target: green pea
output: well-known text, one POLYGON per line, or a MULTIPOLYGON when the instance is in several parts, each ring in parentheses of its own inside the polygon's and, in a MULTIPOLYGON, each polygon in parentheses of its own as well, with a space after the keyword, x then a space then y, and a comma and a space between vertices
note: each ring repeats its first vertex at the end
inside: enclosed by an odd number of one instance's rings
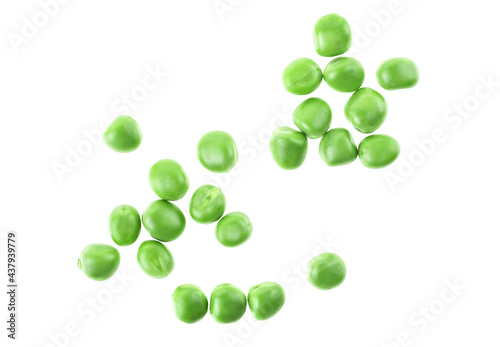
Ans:
POLYGON ((151 277, 158 279, 165 278, 173 271, 174 265, 174 260, 172 255, 165 245, 157 241, 151 240, 147 240, 142 243, 139 248, 137 254, 137 260, 142 270, 151 277))
POLYGON ((215 222, 221 218, 224 213, 226 205, 226 199, 221 189, 212 185, 203 185, 195 191, 191 199, 189 211, 192 218, 199 223, 207 224, 215 222))
POLYGON ((112 122, 104 133, 103 138, 106 145, 113 150, 117 152, 124 153, 132 152, 138 148, 142 141, 142 132, 137 122, 131 116, 120 115, 112 122))
POLYGON ((319 138, 327 132, 331 124, 332 116, 332 112, 327 102, 319 98, 314 97, 306 100, 297 106, 293 113, 293 121, 295 124, 308 138, 313 139, 319 138))
POLYGON ((189 180, 182 166, 176 161, 169 159, 164 159, 156 162, 150 169, 148 178, 150 186, 157 196, 165 200, 175 201, 180 199, 185 195, 189 188, 189 180))
POLYGON ((141 219, 137 210, 133 207, 129 205, 120 205, 113 209, 109 217, 109 222, 108 222, 110 234, 113 240, 117 245, 126 246, 133 244, 138 239, 141 228, 141 219))
POLYGON ((399 155, 400 151, 399 143, 393 138, 387 135, 371 135, 362 140, 359 145, 359 157, 362 164, 369 168, 376 169, 385 167, 393 163, 399 155))
POLYGON ((349 131, 343 128, 335 128, 327 132, 320 141, 319 148, 319 152, 320 156, 325 163, 330 166, 339 166, 348 164, 354 161, 357 156, 357 148, 349 131))
POLYGON ((250 288, 248 295, 248 302, 250 310, 255 318, 258 320, 265 320, 271 318, 279 312, 285 303, 285 293, 283 289, 279 284, 272 282, 265 282, 250 288))
POLYGON ((322 56, 327 57, 331 57, 343 54, 351 47, 351 29, 346 19, 337 14, 330 14, 322 17, 316 22, 313 33, 314 45, 317 53, 322 56))
POLYGON ((217 173, 225 173, 230 171, 236 164, 238 160, 238 151, 236 143, 231 135, 223 131, 211 131, 202 136, 198 143, 197 150, 198 159, 202 165, 208 170, 217 173))
POLYGON ((419 82, 419 71, 415 63, 411 60, 407 58, 393 58, 383 62, 378 68, 376 74, 379 85, 387 90, 394 90, 414 87, 419 82))
POLYGON ((219 242, 223 245, 227 247, 235 247, 240 245, 247 241, 250 237, 252 233, 253 227, 251 222, 248 216, 241 212, 231 212, 226 215, 217 223, 216 230, 216 237, 219 242))
POLYGON ((356 59, 349 57, 341 57, 332 60, 325 68, 324 73, 324 79, 330 87, 339 92, 345 92, 343 93, 353 92, 360 88, 364 81, 365 75, 364 69, 361 63, 356 59))
POLYGON ((234 285, 225 283, 218 286, 212 292, 210 299, 210 313, 215 321, 222 324, 226 324, 235 322, 242 318, 246 310, 246 297, 242 290, 234 285))
POLYGON ((103 281, 108 279, 114 275, 118 268, 120 263, 120 254, 117 249, 112 246, 104 244, 99 244, 91 244, 85 247, 82 251, 78 263, 78 267, 90 278, 97 281, 103 281))
POLYGON ((177 239, 184 231, 186 223, 185 217, 181 210, 177 206, 170 202, 163 200, 156 200, 147 207, 142 216, 143 225, 153 238, 163 242, 168 242, 177 239))
POLYGON ((282 76, 282 81, 285 88, 290 93, 298 95, 305 95, 311 93, 317 89, 321 83, 323 77, 321 69, 314 61, 308 58, 300 58, 291 62, 285 69, 282 76))
POLYGON ((365 87, 358 90, 354 93, 352 95, 346 104, 344 110, 345 115, 347 119, 356 129, 362 133, 370 133, 378 129, 384 123, 388 111, 387 104, 382 95, 370 88, 365 87))
POLYGON ((175 314, 178 319, 185 323, 191 324, 199 321, 205 316, 208 311, 208 300, 202 290, 198 286, 190 284, 185 284, 177 287, 172 295, 172 301, 175 314))
POLYGON ((275 162, 282 168, 288 170, 296 169, 302 165, 306 157, 308 146, 307 138, 305 134, 288 127, 279 127, 274 131, 270 141, 270 151, 275 162))
POLYGON ((315 257, 308 263, 308 281, 315 287, 322 290, 328 290, 339 286, 344 280, 346 276, 346 268, 344 262, 338 255, 326 252, 315 257))

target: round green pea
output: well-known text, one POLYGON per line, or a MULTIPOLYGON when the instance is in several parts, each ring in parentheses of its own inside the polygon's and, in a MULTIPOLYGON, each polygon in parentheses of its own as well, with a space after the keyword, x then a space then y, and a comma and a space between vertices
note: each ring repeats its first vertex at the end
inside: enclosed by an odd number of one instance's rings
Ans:
POLYGON ((212 185, 203 185, 195 191, 191 199, 189 209, 191 217, 198 223, 207 224, 215 222, 221 218, 224 213, 226 205, 226 199, 221 189, 212 185))
POLYGON ((120 263, 120 254, 117 249, 112 246, 104 244, 99 244, 91 244, 85 247, 80 254, 80 258, 78 261, 78 267, 83 271, 85 275, 94 280, 99 281, 103 281, 108 279, 114 275, 118 268, 120 263))
POLYGON ((208 311, 208 300, 204 293, 198 286, 190 284, 185 284, 177 287, 172 295, 172 301, 175 314, 178 319, 185 323, 191 324, 199 321, 205 316, 208 311))
POLYGON ((174 259, 172 255, 165 245, 157 241, 151 240, 147 240, 141 244, 137 252, 137 260, 141 269, 149 276, 158 279, 165 278, 173 271, 174 265, 174 259))
POLYGON ((181 210, 177 206, 170 202, 163 200, 156 200, 149 205, 145 210, 142 216, 143 225, 153 238, 163 242, 168 242, 177 239, 184 231, 186 223, 185 217, 181 210))
POLYGON ((318 88, 322 80, 322 72, 320 67, 312 60, 308 58, 300 58, 291 62, 285 69, 282 76, 282 81, 285 88, 290 93, 298 95, 303 95, 310 94, 318 88))
POLYGON ((184 170, 180 164, 174 160, 168 159, 164 159, 156 162, 150 169, 148 178, 150 186, 157 196, 165 200, 175 201, 180 199, 185 195, 189 188, 189 180, 184 170))
POLYGON ((246 297, 242 290, 234 285, 225 283, 218 286, 213 290, 210 299, 210 314, 216 322, 223 324, 233 323, 242 318, 246 310, 246 303, 247 305, 246 297))
POLYGON ((387 90, 393 90, 410 88, 415 86, 419 80, 419 71, 417 65, 411 60, 407 58, 393 58, 383 62, 378 68, 376 74, 377 80, 381 87, 387 90))
POLYGON ((252 233, 253 227, 251 222, 248 216, 241 212, 231 212, 226 215, 217 223, 216 230, 216 237, 219 242, 223 245, 227 247, 235 247, 240 245, 247 241, 250 237, 252 233))
POLYGON ((357 90, 349 99, 345 105, 344 112, 347 119, 360 133, 370 133, 378 129, 382 125, 386 118, 388 110, 386 102, 382 95, 370 88, 365 87, 357 90))
POLYGON ((365 75, 364 69, 361 63, 356 59, 349 57, 340 57, 334 59, 325 67, 324 74, 324 79, 330 87, 337 91, 346 93, 353 92, 360 88, 364 81, 365 75))
POLYGON ((130 116, 121 115, 116 118, 109 126, 103 135, 104 142, 108 147, 117 152, 124 153, 132 152, 138 148, 142 141, 142 132, 137 122, 130 116))
POLYGON ((346 19, 337 14, 330 14, 322 17, 315 23, 313 34, 314 45, 317 53, 322 56, 327 57, 331 57, 343 54, 351 47, 351 29, 346 19))
POLYGON ((110 234, 113 240, 117 245, 126 246, 133 244, 138 239, 141 228, 141 219, 137 210, 133 207, 129 205, 120 205, 113 209, 109 217, 108 225, 110 234))
POLYGON ((343 128, 335 128, 328 131, 321 140, 319 146, 319 152, 320 156, 325 163, 330 166, 339 166, 348 164, 354 161, 357 156, 357 148, 349 131, 343 128))
POLYGON ((319 138, 327 132, 331 124, 332 118, 332 112, 330 107, 327 102, 319 98, 314 97, 306 100, 297 106, 293 113, 292 119, 295 124, 308 138, 313 139, 319 138))
POLYGON ((307 138, 305 134, 288 127, 279 127, 274 131, 270 141, 270 151, 275 162, 282 168, 288 170, 296 169, 302 165, 306 157, 308 146, 307 138))
POLYGON ((238 151, 237 146, 232 136, 226 132, 222 131, 211 131, 202 136, 198 143, 197 150, 198 159, 202 165, 208 170, 217 173, 224 173, 228 172, 236 165, 238 158, 238 151))
POLYGON ((279 312, 285 303, 285 293, 283 289, 279 284, 272 282, 265 282, 250 288, 248 295, 248 302, 250 310, 255 318, 258 320, 265 320, 271 318, 279 312))
POLYGON ((393 163, 399 155, 400 151, 399 143, 392 137, 387 135, 370 135, 362 140, 359 145, 359 157, 362 164, 369 168, 376 169, 385 167, 393 163))
POLYGON ((308 281, 315 287, 322 290, 328 290, 339 286, 344 280, 346 276, 346 268, 344 262, 338 255, 326 252, 315 257, 308 263, 308 281))

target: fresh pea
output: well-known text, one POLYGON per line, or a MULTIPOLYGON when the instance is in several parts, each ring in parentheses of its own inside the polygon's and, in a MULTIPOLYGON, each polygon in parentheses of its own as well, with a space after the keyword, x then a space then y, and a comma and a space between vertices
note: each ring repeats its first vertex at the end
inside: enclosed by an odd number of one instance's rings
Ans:
POLYGON ((170 202, 163 200, 156 200, 147 207, 142 216, 143 225, 153 238, 163 242, 168 242, 177 239, 184 231, 186 223, 185 217, 181 210, 177 206, 170 202))
POLYGON ((330 166, 339 166, 348 164, 354 161, 357 156, 357 148, 349 131, 343 128, 335 128, 328 131, 321 140, 319 146, 319 152, 320 156, 325 163, 330 166))
POLYGON ((350 98, 346 104, 344 110, 345 115, 348 121, 352 123, 355 128, 362 133, 370 133, 378 129, 383 123, 387 115, 388 110, 386 102, 382 95, 370 88, 365 87, 357 90, 350 98))
POLYGON ((330 14, 322 17, 316 22, 313 33, 314 45, 317 53, 322 56, 327 57, 331 57, 343 54, 351 47, 351 29, 346 19, 337 14, 330 14))
POLYGON ((205 316, 208 311, 208 300, 202 290, 198 286, 190 284, 185 284, 177 287, 172 295, 172 301, 175 314, 178 319, 185 323, 191 324, 199 321, 205 316))
POLYGON ((215 222, 221 218, 224 213, 226 205, 226 199, 221 189, 212 185, 203 185, 195 191, 191 199, 189 211, 192 218, 199 223, 207 224, 215 222))
POLYGON ((172 255, 165 245, 157 241, 151 240, 147 240, 142 243, 139 248, 137 254, 137 260, 142 270, 151 277, 158 279, 167 277, 172 271, 174 267, 174 259, 172 255))
POLYGON ((399 155, 400 151, 399 143, 393 138, 387 135, 371 135, 362 140, 359 145, 359 157, 362 164, 369 168, 376 169, 385 167, 393 163, 399 155))
POLYGON ((247 303, 245 294, 237 286, 226 283, 225 284, 221 284, 214 289, 210 298, 210 313, 215 321, 222 324, 226 324, 235 322, 242 318, 246 310, 246 305, 247 303))
POLYGON ((407 58, 393 58, 383 62, 378 68, 376 74, 379 85, 387 90, 394 90, 414 87, 419 82, 419 71, 417 65, 411 60, 407 58))
POLYGON ((344 262, 338 255, 326 252, 315 257, 308 263, 308 281, 315 287, 322 290, 328 290, 339 286, 344 280, 346 276, 346 268, 344 262))
POLYGON ((327 102, 319 98, 314 97, 306 100, 297 106, 293 113, 293 121, 295 124, 308 138, 313 139, 319 138, 327 132, 331 124, 332 116, 332 112, 330 107, 327 102))
POLYGON ((137 210, 133 207, 129 205, 120 205, 113 209, 109 217, 109 221, 108 222, 110 234, 113 240, 117 245, 126 246, 133 244, 138 239, 141 228, 141 219, 137 210))
POLYGON ((227 247, 235 247, 240 245, 247 241, 250 237, 252 233, 253 227, 251 222, 248 216, 241 212, 231 212, 226 215, 217 223, 216 230, 216 237, 219 242, 223 245, 227 247))
POLYGON ((323 78, 321 69, 314 61, 308 58, 300 58, 291 62, 285 69, 282 76, 282 81, 285 88, 290 93, 298 95, 305 95, 311 93, 318 88, 323 78))
POLYGON ((165 200, 175 201, 180 199, 185 195, 189 188, 189 180, 182 166, 176 161, 169 159, 164 159, 156 162, 150 169, 148 178, 150 186, 157 196, 165 200))
POLYGON ((112 246, 104 244, 99 244, 91 244, 85 247, 82 251, 78 263, 78 267, 90 278, 97 281, 103 281, 109 279, 118 269, 120 262, 120 254, 117 249, 112 246))
POLYGON ((361 63, 356 59, 349 57, 340 57, 334 59, 329 63, 327 65, 324 70, 324 79, 330 87, 339 92, 345 92, 343 93, 353 92, 360 88, 364 81, 365 75, 364 69, 361 63))
POLYGON ((137 122, 132 117, 123 115, 117 117, 108 127, 103 136, 104 141, 108 147, 117 152, 124 153, 132 152, 138 148, 142 141, 142 132, 137 122))
POLYGON ((305 134, 285 126, 279 127, 274 131, 270 141, 270 150, 274 160, 281 168, 288 170, 296 169, 302 165, 306 157, 308 146, 307 138, 305 134))
POLYGON ((248 295, 248 302, 250 310, 255 318, 258 320, 265 320, 271 318, 279 312, 285 303, 285 293, 283 289, 279 284, 272 282, 265 282, 250 288, 248 295))
POLYGON ((237 146, 232 136, 226 132, 222 131, 211 131, 202 136, 198 143, 197 150, 198 159, 202 165, 208 170, 217 173, 224 173, 228 172, 236 165, 238 158, 238 151, 237 146))

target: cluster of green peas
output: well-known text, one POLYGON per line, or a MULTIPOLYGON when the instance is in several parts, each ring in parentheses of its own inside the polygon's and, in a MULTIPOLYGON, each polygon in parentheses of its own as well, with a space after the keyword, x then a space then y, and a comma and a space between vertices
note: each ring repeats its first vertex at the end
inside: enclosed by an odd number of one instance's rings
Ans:
MULTIPOLYGON (((112 239, 118 246, 130 246, 136 242, 143 226, 154 240, 146 240, 139 247, 137 253, 137 261, 143 272, 153 278, 159 279, 167 277, 174 270, 174 257, 163 243, 174 241, 184 232, 186 221, 184 214, 173 202, 182 199, 189 189, 189 181, 186 173, 179 163, 168 158, 157 162, 150 168, 148 179, 151 188, 160 199, 152 202, 144 211, 141 217, 136 209, 129 205, 120 205, 113 209, 109 217, 109 232, 112 239)), ((210 314, 216 322, 224 324, 238 321, 246 311, 247 303, 254 317, 259 320, 269 319, 280 311, 285 301, 285 292, 279 284, 272 282, 265 282, 250 288, 247 296, 236 285, 225 283, 218 286, 211 293, 209 306, 207 298, 201 288, 192 284, 184 284, 177 287, 171 296, 176 318, 190 324, 200 321, 210 309, 210 314)), ((252 224, 248 216, 241 212, 232 212, 225 215, 226 199, 221 189, 211 185, 203 185, 194 192, 190 201, 189 212, 192 219, 199 223, 206 224, 217 223, 215 230, 217 240, 226 247, 236 247, 248 240, 252 233, 252 224)), ((238 158, 237 146, 231 135, 222 131, 213 131, 204 135, 199 141, 197 149, 199 162, 208 170, 218 173, 228 172, 236 165, 238 158)), ((78 264, 79 268, 91 279, 99 281, 107 280, 114 275, 120 265, 120 253, 115 247, 105 244, 90 244, 82 250, 78 264)), ((329 289, 337 286, 345 279, 345 265, 338 255, 329 252, 310 260, 309 281, 319 289, 329 289)), ((136 121, 128 116, 118 116, 104 134, 104 141, 112 149, 118 152, 127 153, 133 151, 139 147, 142 141, 142 132, 136 121)))
MULTIPOLYGON (((361 163, 365 166, 373 169, 386 167, 396 160, 400 152, 400 147, 397 141, 391 136, 379 134, 367 136, 356 146, 349 131, 344 128, 330 128, 332 120, 332 111, 327 102, 319 98, 312 97, 299 104, 293 113, 293 121, 300 131, 287 127, 280 127, 275 130, 270 141, 270 149, 275 162, 283 169, 292 170, 301 166, 307 154, 308 140, 321 138, 319 152, 322 159, 328 166, 337 166, 349 164, 359 156, 361 163)), ((366 87, 361 88, 365 78, 365 72, 361 63, 353 57, 337 57, 328 63, 323 72, 316 62, 308 58, 300 58, 293 61, 285 68, 282 78, 285 89, 294 95, 306 95, 316 91, 323 79, 333 90, 344 93, 353 93, 344 107, 345 116, 355 129, 364 134, 372 133, 382 125, 386 118, 388 111, 387 103, 382 95, 373 89, 366 87)), ((322 57, 333 57, 346 53, 351 45, 351 29, 346 19, 337 14, 330 14, 320 18, 315 25, 313 35, 316 52, 322 57)), ((410 88, 416 85, 419 79, 419 72, 415 63, 407 58, 393 58, 383 62, 377 69, 376 75, 379 85, 386 90, 392 90, 410 88)))

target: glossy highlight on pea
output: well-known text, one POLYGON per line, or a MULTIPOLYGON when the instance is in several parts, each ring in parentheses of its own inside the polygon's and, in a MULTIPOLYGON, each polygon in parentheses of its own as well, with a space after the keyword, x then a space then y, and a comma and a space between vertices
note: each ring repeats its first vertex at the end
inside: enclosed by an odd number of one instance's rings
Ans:
POLYGON ((359 157, 362 164, 368 168, 379 169, 387 166, 393 163, 399 155, 400 151, 399 143, 392 137, 387 135, 378 134, 369 136, 362 140, 359 145, 359 157))
POLYGON ((292 117, 295 124, 308 138, 313 139, 322 137, 328 130, 331 124, 332 118, 332 112, 330 107, 327 102, 320 98, 312 97, 300 103, 294 111, 292 117))
POLYGON ((417 65, 411 60, 407 58, 394 58, 384 61, 378 68, 376 74, 377 80, 381 87, 387 90, 393 90, 411 88, 418 84, 419 78, 419 71, 417 65))
POLYGON ((325 163, 329 166, 339 166, 351 163, 357 158, 358 151, 351 135, 349 131, 343 128, 336 128, 328 131, 323 137, 320 142, 319 149, 320 156, 325 163))
POLYGON ((348 57, 339 57, 331 61, 324 69, 324 80, 334 90, 345 93, 353 92, 360 88, 364 82, 365 76, 364 68, 360 62, 354 58, 348 57))
POLYGON ((349 99, 345 106, 344 112, 347 119, 360 133, 370 133, 375 131, 382 125, 386 118, 388 111, 387 103, 381 94, 370 88, 365 87, 357 90, 349 99))
POLYGON ((283 289, 279 284, 272 282, 265 282, 250 288, 248 295, 248 302, 250 310, 255 318, 258 320, 266 320, 276 315, 282 308, 285 302, 285 293, 283 289))
POLYGON ((216 237, 219 242, 224 246, 229 247, 235 247, 240 245, 247 241, 250 237, 252 233, 253 227, 252 223, 247 215, 241 212, 231 212, 226 215, 217 223, 216 230, 216 237))
POLYGON ((313 34, 314 46, 317 52, 320 56, 329 57, 340 55, 348 51, 351 45, 351 30, 346 18, 334 13, 333 14, 329 14, 322 17, 315 23, 313 34))
POLYGON ((83 271, 85 275, 94 280, 99 281, 103 281, 112 277, 119 267, 120 261, 120 254, 117 249, 110 245, 94 243, 87 246, 82 250, 78 263, 78 267, 83 271))
POLYGON ((306 157, 308 146, 307 136, 303 133, 287 127, 278 127, 273 133, 269 143, 272 156, 274 160, 282 169, 291 170, 299 168, 303 163, 306 157))
POLYGON ((189 209, 191 217, 198 223, 207 224, 215 222, 223 216, 226 205, 226 199, 221 189, 212 185, 203 185, 195 191, 191 199, 189 209))
POLYGON ((185 195, 189 188, 189 181, 187 175, 181 165, 174 160, 168 159, 164 159, 156 162, 150 169, 148 178, 150 186, 157 196, 165 200, 174 201, 181 199, 185 195))
POLYGON ((283 71, 282 80, 284 86, 287 91, 293 94, 302 95, 310 94, 318 88, 321 83, 323 77, 321 68, 312 60, 308 58, 300 58, 291 62, 283 71))
POLYGON ((227 324, 236 322, 242 318, 246 310, 247 303, 245 294, 237 286, 226 283, 217 286, 212 292, 210 299, 210 313, 215 321, 221 324, 227 324))
POLYGON ((137 122, 130 116, 121 115, 116 118, 109 126, 103 135, 103 140, 108 147, 117 152, 124 153, 128 153, 137 149, 140 145, 142 141, 142 132, 137 122))
POLYGON ((211 131, 202 136, 198 143, 197 150, 198 158, 203 167, 210 171, 217 173, 225 173, 230 171, 237 163, 239 154, 237 146, 232 136, 226 132, 222 131, 211 131))
POLYGON ((145 210, 142 216, 143 225, 153 238, 163 242, 169 242, 178 238, 184 231, 186 224, 186 220, 184 214, 177 206, 170 202, 163 200, 155 200, 145 210))
POLYGON ((339 286, 344 280, 346 276, 346 267, 344 262, 341 257, 333 253, 326 252, 315 257, 308 263, 308 280, 313 286, 321 290, 328 290, 339 286))
POLYGON ((128 246, 133 244, 138 239, 141 228, 141 219, 137 210, 133 207, 129 205, 120 205, 113 209, 109 217, 109 229, 111 237, 116 244, 122 246, 128 246))
POLYGON ((137 252, 137 260, 140 267, 147 275, 156 279, 166 278, 173 270, 174 266, 174 259, 172 255, 165 245, 157 241, 151 240, 147 240, 141 244, 137 252))
POLYGON ((177 287, 172 295, 172 302, 174 311, 177 318, 181 321, 188 324, 192 324, 197 322, 204 318, 208 311, 208 300, 204 293, 198 286, 191 284, 185 284, 177 287))

